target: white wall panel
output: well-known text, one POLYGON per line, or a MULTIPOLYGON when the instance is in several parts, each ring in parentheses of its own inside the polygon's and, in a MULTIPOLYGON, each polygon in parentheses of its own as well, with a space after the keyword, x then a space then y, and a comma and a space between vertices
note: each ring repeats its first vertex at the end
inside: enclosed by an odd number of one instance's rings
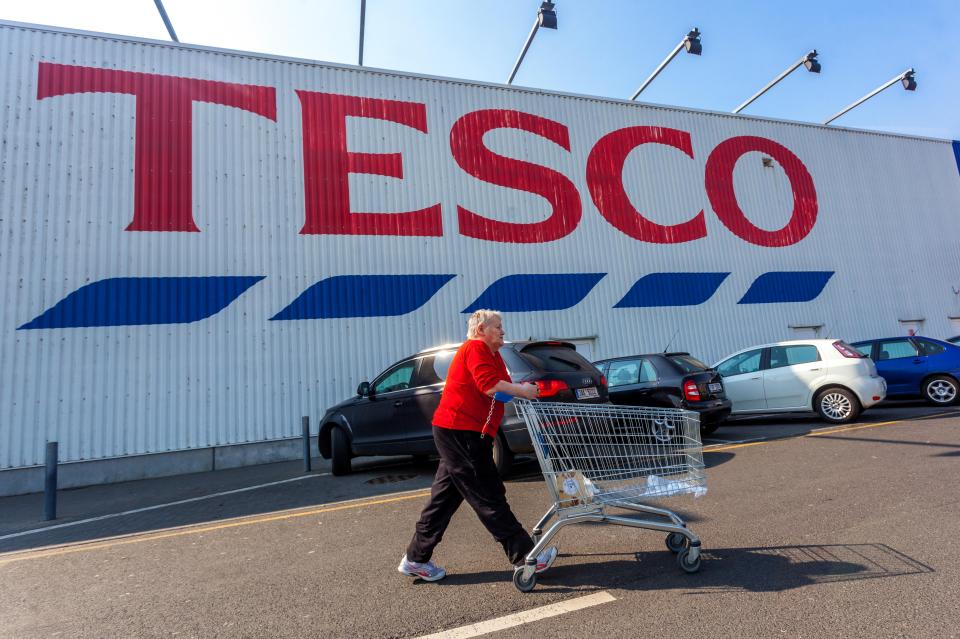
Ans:
MULTIPOLYGON (((398 358, 434 344, 459 340, 465 329, 465 309, 499 278, 520 274, 606 274, 580 301, 567 309, 505 313, 508 338, 596 336, 596 357, 662 350, 669 342, 710 362, 742 346, 791 337, 790 324, 824 324, 824 334, 849 340, 900 333, 899 319, 925 317, 924 333, 941 338, 951 331, 948 316, 960 316, 955 286, 960 288, 960 174, 950 142, 832 128, 334 66, 154 42, 0 23, 0 351, 0 469, 41 464, 45 440, 58 440, 63 462, 283 438, 298 435, 301 414, 315 417, 398 358), (131 94, 88 92, 37 99, 40 63, 129 71, 274 88, 276 119, 201 101, 192 102, 191 212, 199 232, 127 231, 134 214, 137 102, 131 94), (347 118, 346 143, 352 153, 401 154, 404 179, 354 172, 348 179, 352 211, 400 212, 441 204, 442 237, 302 234, 306 204, 302 106, 297 90, 424 104, 427 132, 376 118, 347 118), (761 136, 789 149, 809 172, 816 189, 817 221, 807 236, 788 247, 758 246, 738 237, 720 221, 704 186, 707 161, 716 146, 736 136, 761 136), (498 221, 531 224, 550 217, 553 208, 541 195, 480 181, 463 171, 451 152, 451 129, 462 116, 483 109, 513 110, 555 121, 567 129, 570 150, 519 129, 497 129, 484 137, 489 150, 565 175, 576 188, 583 213, 574 231, 556 241, 523 243, 478 240, 459 233, 458 205, 498 221), (586 178, 591 148, 608 133, 632 126, 666 127, 689 133, 693 159, 671 146, 645 144, 630 151, 621 176, 629 201, 656 224, 680 224, 702 209, 708 236, 674 245, 637 241, 610 225, 594 204, 586 178), (454 274, 422 307, 395 316, 270 320, 316 282, 337 276, 454 274), (124 298, 117 285, 57 318, 62 326, 23 328, 87 286, 121 278, 129 288, 140 278, 229 278, 262 277, 207 317, 186 322, 191 307, 208 304, 237 280, 199 289, 185 298, 124 298), (653 273, 730 273, 702 304, 613 308, 640 278, 653 273), (833 271, 820 294, 808 302, 738 304, 757 276, 773 271, 833 271), (103 316, 109 306, 116 325, 64 327, 70 316, 103 316), (126 303, 160 320, 145 325, 122 321, 126 303)), ((794 207, 790 182, 781 164, 762 165, 763 153, 747 153, 732 172, 737 201, 750 221, 773 231, 787 223, 794 207)))

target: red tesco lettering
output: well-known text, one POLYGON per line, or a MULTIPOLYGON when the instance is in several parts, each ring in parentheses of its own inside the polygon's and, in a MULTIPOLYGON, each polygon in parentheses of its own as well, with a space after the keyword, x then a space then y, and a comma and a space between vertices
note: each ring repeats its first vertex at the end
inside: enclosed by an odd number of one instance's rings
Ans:
MULTIPOLYGON (((134 197, 132 220, 125 231, 199 232, 192 215, 192 103, 197 101, 241 109, 276 122, 276 88, 43 62, 38 64, 38 100, 79 93, 113 93, 133 95, 136 99, 134 197)), ((348 150, 346 117, 384 120, 417 130, 428 144, 427 104, 297 90, 301 111, 305 221, 299 233, 306 235, 443 236, 441 203, 406 212, 356 212, 350 210, 349 173, 364 173, 404 180, 402 153, 359 153, 348 150)), ((548 140, 566 154, 573 153, 567 125, 535 114, 503 109, 483 109, 465 113, 450 127, 449 151, 464 174, 492 185, 524 191, 545 199, 552 213, 542 221, 527 223, 504 222, 457 204, 459 234, 484 241, 511 243, 542 243, 563 239, 576 229, 583 215, 580 191, 566 174, 545 166, 497 154, 484 144, 484 134, 497 129, 511 129, 548 140)), ((713 210, 726 229, 750 243, 767 248, 793 245, 808 235, 817 221, 818 203, 813 179, 803 162, 785 146, 761 136, 736 136, 719 143, 707 156, 704 187, 713 210), (736 199, 732 177, 737 163, 748 152, 760 152, 776 160, 789 180, 794 203, 790 219, 780 230, 762 230, 747 218, 736 199)), ((635 240, 659 244, 686 243, 708 235, 703 209, 677 225, 663 225, 650 220, 630 203, 621 174, 629 152, 645 144, 665 145, 695 159, 690 132, 657 126, 630 126, 604 134, 587 153, 585 182, 597 211, 612 226, 635 240)))

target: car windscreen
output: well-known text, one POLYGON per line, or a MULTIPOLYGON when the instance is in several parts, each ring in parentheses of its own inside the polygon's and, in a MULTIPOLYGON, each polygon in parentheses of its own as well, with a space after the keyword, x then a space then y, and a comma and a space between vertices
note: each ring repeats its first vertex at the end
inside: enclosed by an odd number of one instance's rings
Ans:
POLYGON ((693 373, 710 369, 707 365, 693 357, 688 355, 678 355, 674 356, 667 356, 666 358, 684 373, 693 373))
POLYGON ((537 370, 549 372, 596 372, 595 367, 573 349, 561 346, 543 345, 544 346, 535 345, 526 348, 519 354, 537 370))

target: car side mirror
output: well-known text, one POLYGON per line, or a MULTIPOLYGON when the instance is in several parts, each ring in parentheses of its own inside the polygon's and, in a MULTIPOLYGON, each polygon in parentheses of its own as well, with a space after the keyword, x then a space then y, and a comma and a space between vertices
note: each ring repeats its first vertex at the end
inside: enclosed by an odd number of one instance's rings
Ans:
POLYGON ((362 397, 370 395, 370 382, 365 381, 360 383, 357 389, 357 395, 362 397))

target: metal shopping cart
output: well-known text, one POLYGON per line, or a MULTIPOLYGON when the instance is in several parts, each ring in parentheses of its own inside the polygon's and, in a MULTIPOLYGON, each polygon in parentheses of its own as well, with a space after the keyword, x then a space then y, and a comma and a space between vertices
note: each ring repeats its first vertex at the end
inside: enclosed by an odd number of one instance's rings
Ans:
POLYGON ((688 494, 699 496, 707 492, 698 414, 685 410, 603 405, 584 405, 516 400, 516 406, 529 431, 553 504, 533 529, 534 547, 525 559, 525 566, 514 573, 514 584, 521 592, 528 592, 536 586, 536 558, 563 526, 583 522, 603 522, 667 532, 666 545, 675 554, 682 570, 691 573, 699 571, 701 542, 676 513, 644 503, 652 499, 688 494), (543 529, 553 516, 557 519, 544 534, 543 529), (633 512, 614 514, 610 510, 624 510, 633 512))

